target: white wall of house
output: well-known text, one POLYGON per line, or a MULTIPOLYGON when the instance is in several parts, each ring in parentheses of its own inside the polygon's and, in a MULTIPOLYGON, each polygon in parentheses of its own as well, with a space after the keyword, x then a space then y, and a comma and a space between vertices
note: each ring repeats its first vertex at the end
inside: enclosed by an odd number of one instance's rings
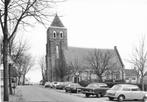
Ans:
POLYGON ((125 82, 128 83, 139 83, 137 81, 137 77, 135 76, 125 76, 125 82))

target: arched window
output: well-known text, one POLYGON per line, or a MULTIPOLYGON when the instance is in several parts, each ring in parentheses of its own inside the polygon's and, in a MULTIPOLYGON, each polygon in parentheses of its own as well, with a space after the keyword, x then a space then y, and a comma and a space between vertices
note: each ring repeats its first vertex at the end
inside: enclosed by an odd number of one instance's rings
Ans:
POLYGON ((60 38, 63 38, 63 33, 64 32, 60 31, 60 38))
POLYGON ((53 31, 53 37, 56 38, 56 31, 53 31))

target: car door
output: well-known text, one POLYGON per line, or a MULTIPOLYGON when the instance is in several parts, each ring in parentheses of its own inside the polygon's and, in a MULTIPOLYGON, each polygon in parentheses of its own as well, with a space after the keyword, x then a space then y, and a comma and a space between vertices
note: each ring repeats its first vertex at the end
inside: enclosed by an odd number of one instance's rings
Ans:
POLYGON ((139 88, 132 88, 131 91, 132 95, 132 99, 143 99, 144 94, 142 90, 141 92, 139 88))
POLYGON ((131 93, 131 89, 129 87, 125 87, 122 89, 122 93, 125 97, 125 99, 131 99, 132 95, 131 93))

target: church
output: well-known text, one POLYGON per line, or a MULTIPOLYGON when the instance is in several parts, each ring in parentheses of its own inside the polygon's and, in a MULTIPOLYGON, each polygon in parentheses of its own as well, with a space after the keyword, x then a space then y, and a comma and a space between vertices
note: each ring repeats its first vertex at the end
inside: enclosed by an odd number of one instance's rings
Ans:
MULTIPOLYGON (((65 77, 65 81, 69 81, 78 82, 84 80, 97 80, 98 78, 98 77, 87 61, 86 58, 90 53, 95 51, 95 49, 93 48, 86 48, 72 47, 68 46, 67 28, 64 26, 60 19, 58 15, 56 14, 50 26, 47 30, 47 35, 46 54, 46 75, 47 81, 61 81, 60 78, 57 77, 57 75, 55 67, 56 67, 58 63, 56 63, 58 59, 60 59, 61 53, 62 50, 64 57, 65 58, 60 60, 64 60, 65 60, 66 65, 70 68, 71 68, 72 73, 66 75, 68 76, 65 77), (73 69, 74 67, 74 71, 73 69)), ((112 56, 113 54, 113 58, 111 60, 112 63, 116 63, 115 64, 111 70, 107 70, 103 75, 103 79, 101 80, 123 80, 124 76, 123 74, 124 72, 124 65, 121 58, 116 46, 114 46, 114 49, 96 49, 102 53, 107 53, 107 52, 111 53, 112 56)))

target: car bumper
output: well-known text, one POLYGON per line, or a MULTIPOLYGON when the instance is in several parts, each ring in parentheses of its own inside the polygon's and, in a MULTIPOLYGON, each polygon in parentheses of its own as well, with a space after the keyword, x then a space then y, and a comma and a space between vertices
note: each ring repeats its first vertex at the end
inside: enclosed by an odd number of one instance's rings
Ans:
POLYGON ((96 93, 88 91, 82 91, 83 94, 88 94, 95 95, 96 93))
POLYGON ((57 89, 64 89, 64 87, 62 86, 56 86, 57 89))
POLYGON ((116 99, 117 97, 117 96, 111 93, 108 94, 107 92, 104 96, 106 97, 110 97, 116 99))

